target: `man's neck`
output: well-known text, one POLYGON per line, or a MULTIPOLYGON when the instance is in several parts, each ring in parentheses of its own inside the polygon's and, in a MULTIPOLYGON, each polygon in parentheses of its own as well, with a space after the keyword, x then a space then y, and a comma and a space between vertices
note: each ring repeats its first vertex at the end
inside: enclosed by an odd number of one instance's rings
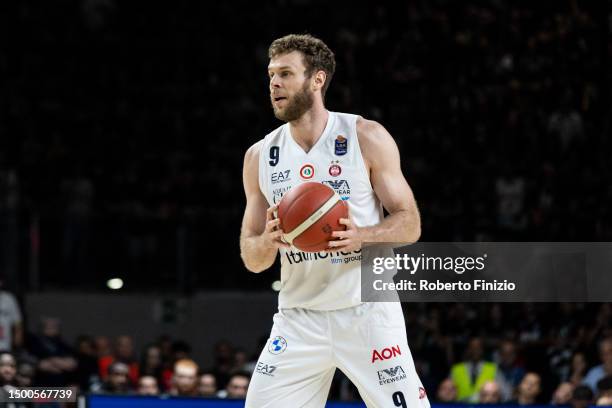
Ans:
POLYGON ((307 112, 298 119, 289 123, 292 135, 297 144, 307 152, 313 147, 322 135, 328 121, 329 113, 324 107, 323 105, 318 106, 314 105, 312 109, 307 112))

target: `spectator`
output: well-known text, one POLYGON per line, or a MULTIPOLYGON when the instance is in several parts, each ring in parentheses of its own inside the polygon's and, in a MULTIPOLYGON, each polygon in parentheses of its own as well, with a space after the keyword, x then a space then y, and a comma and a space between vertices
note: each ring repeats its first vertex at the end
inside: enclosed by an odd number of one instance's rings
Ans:
POLYGON ((18 387, 33 387, 33 382, 35 375, 35 366, 28 362, 22 362, 18 364, 17 373, 15 378, 18 387))
POLYGON ((94 347, 96 355, 98 359, 102 359, 104 357, 112 355, 112 350, 109 338, 106 336, 96 336, 94 339, 94 347))
POLYGON ((218 393, 218 397, 222 398, 237 399, 242 399, 246 398, 248 387, 250 380, 250 373, 246 372, 234 372, 230 377, 228 383, 226 387, 222 392, 218 393))
POLYGON ((215 376, 217 380, 217 384, 219 388, 224 388, 228 381, 233 368, 234 368, 234 353, 233 348, 230 342, 226 340, 221 340, 214 345, 214 358, 215 364, 211 371, 215 376))
POLYGON ((159 395, 160 392, 157 379, 156 377, 149 375, 144 375, 139 378, 138 383, 137 392, 139 395, 152 396, 159 395))
POLYGON ((503 401, 508 401, 513 398, 514 391, 521 381, 526 371, 518 364, 517 359, 516 345, 513 341, 505 340, 500 343, 498 358, 498 369, 500 374, 498 377, 498 383, 501 388, 502 398, 503 401))
POLYGON ((16 377, 17 372, 16 367, 16 360, 12 353, 8 351, 0 352, 0 386, 17 386, 16 377))
POLYGON ((574 389, 574 385, 570 382, 563 382, 555 389, 551 403, 553 405, 567 405, 571 402, 574 389))
POLYGON ((594 393, 597 391, 597 382, 606 376, 612 375, 612 338, 606 338, 599 343, 599 353, 601 364, 589 370, 584 379, 582 384, 589 386, 594 393))
POLYGON ((79 388, 82 390, 89 390, 93 384, 100 381, 98 374, 98 361, 94 347, 94 342, 92 338, 88 336, 78 336, 76 344, 76 352, 75 356, 77 363, 76 378, 78 381, 79 388))
POLYGON ((217 387, 216 380, 215 376, 211 373, 204 373, 199 377, 198 388, 198 395, 205 397, 212 397, 216 395, 217 391, 217 387))
POLYGON ((162 383, 164 376, 164 369, 160 347, 154 344, 149 344, 145 349, 142 355, 139 368, 139 372, 140 376, 151 376, 156 378, 158 384, 162 383))
POLYGON ((540 395, 541 389, 541 379, 540 375, 534 372, 527 372, 523 379, 519 385, 518 390, 518 394, 516 403, 519 405, 531 405, 536 404, 538 396, 540 395))
POLYGON ((3 281, 0 277, 0 350, 4 350, 11 351, 22 347, 23 343, 23 335, 22 318, 20 308, 15 296, 11 293, 3 289, 3 281))
POLYGON ((597 394, 597 398, 606 396, 608 397, 612 397, 612 376, 607 376, 598 381, 597 386, 598 393, 597 394))
POLYGON ((448 378, 441 382, 439 386, 436 394, 437 402, 444 403, 457 402, 457 389, 452 379, 448 378))
POLYGON ((46 386, 66 386, 77 369, 77 362, 74 356, 72 348, 62 339, 60 329, 60 323, 58 319, 54 318, 43 318, 41 322, 41 330, 40 334, 33 337, 32 342, 29 348, 32 354, 38 358, 37 375, 36 379, 38 384, 46 386))
POLYGON ((570 404, 572 408, 586 408, 593 403, 594 394, 590 387, 585 385, 580 385, 575 388, 572 397, 570 404))
POLYGON ((588 367, 586 360, 585 354, 582 352, 575 352, 572 358, 571 369, 569 380, 574 386, 580 385, 583 381, 588 367))
POLYGON ((181 359, 175 363, 174 368, 171 394, 181 396, 196 396, 198 392, 198 365, 193 360, 187 359, 181 359))
POLYGON ((108 373, 102 387, 99 391, 108 394, 127 394, 130 392, 129 367, 124 363, 115 360, 108 368, 108 373))
POLYGON ((610 396, 602 396, 597 399, 596 405, 599 406, 612 406, 612 397, 610 396))
POLYGON ((123 362, 129 369, 129 379, 132 386, 133 386, 137 383, 139 376, 139 369, 138 364, 135 358, 133 342, 132 337, 127 335, 122 335, 115 338, 114 349, 114 354, 101 357, 98 362, 100 375, 103 380, 106 380, 107 373, 109 373, 108 368, 113 362, 123 362))
POLYGON ((451 377, 457 389, 457 400, 467 402, 476 402, 480 389, 485 382, 495 380, 497 375, 497 366, 493 363, 482 360, 484 351, 481 338, 473 338, 469 341, 466 355, 468 360, 463 362, 453 365, 451 369, 451 377))
POLYGON ((488 381, 483 384, 480 390, 479 395, 479 403, 484 404, 499 404, 501 401, 501 388, 499 384, 494 381, 488 381))

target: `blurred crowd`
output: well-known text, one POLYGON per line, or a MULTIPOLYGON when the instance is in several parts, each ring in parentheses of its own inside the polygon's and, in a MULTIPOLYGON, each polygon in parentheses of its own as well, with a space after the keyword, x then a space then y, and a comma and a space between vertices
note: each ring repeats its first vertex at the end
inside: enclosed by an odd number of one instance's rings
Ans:
POLYGON ((0 106, 0 262, 22 281, 39 275, 40 282, 17 282, 26 287, 52 285, 82 287, 99 285, 111 274, 120 274, 131 288, 268 287, 274 276, 247 278, 240 262, 237 242, 244 201, 241 182, 242 159, 246 148, 279 124, 272 115, 267 94, 267 46, 274 38, 289 32, 310 32, 326 40, 336 53, 338 68, 326 100, 330 110, 355 112, 382 122, 398 140, 406 173, 422 212, 424 241, 476 240, 589 241, 612 240, 610 169, 611 133, 609 93, 610 71, 606 69, 612 50, 609 1, 547 0, 537 2, 416 0, 387 4, 336 2, 332 6, 321 0, 277 0, 263 3, 199 2, 181 1, 140 6, 114 0, 64 0, 45 3, 22 1, 9 4, 3 26, 21 41, 0 48, 0 64, 5 80, 0 106), (223 274, 199 272, 223 267, 223 274), (40 270, 38 275, 16 273, 40 270))
MULTIPOLYGON (((464 304, 404 304, 410 346, 418 373, 431 400, 442 403, 456 402, 489 404, 504 403, 519 405, 570 405, 574 408, 584 408, 589 405, 612 405, 612 303, 464 304)), ((258 362, 258 357, 268 340, 264 336, 254 350, 241 349, 221 338, 203 359, 195 358, 193 344, 164 334, 137 350, 132 333, 111 338, 103 334, 83 335, 72 341, 63 338, 59 319, 43 318, 37 331, 13 342, 13 350, 6 349, 0 353, 0 387, 29 386, 72 386, 85 393, 194 396, 214 398, 244 398, 251 375, 283 375, 273 366, 258 362)), ((349 401, 360 400, 357 390, 341 371, 337 369, 330 391, 330 399, 349 401)), ((390 372, 381 374, 381 381, 398 374, 390 372)))

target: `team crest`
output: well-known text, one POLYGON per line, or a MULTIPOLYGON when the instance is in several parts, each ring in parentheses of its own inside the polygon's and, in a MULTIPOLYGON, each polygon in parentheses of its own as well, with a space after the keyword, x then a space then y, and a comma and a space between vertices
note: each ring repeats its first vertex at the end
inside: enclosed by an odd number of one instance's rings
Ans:
POLYGON ((329 168, 329 173, 332 177, 336 177, 340 175, 342 171, 342 170, 338 163, 340 162, 338 161, 332 161, 332 162, 329 168))
POLYGON ((335 150, 334 148, 335 155, 340 156, 345 155, 347 152, 347 138, 343 137, 342 135, 338 135, 335 141, 335 150))
POLYGON ((314 175, 315 173, 314 166, 310 164, 306 164, 301 167, 300 172, 300 177, 303 179, 307 180, 311 179, 314 175))

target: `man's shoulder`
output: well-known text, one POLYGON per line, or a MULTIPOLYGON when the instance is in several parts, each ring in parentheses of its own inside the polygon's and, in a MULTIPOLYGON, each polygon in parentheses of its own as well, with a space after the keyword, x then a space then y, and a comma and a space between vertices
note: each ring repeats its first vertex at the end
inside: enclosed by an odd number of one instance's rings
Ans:
POLYGON ((356 128, 357 134, 360 144, 375 144, 383 140, 392 138, 391 136, 384 126, 375 120, 371 120, 361 117, 357 117, 356 128))

